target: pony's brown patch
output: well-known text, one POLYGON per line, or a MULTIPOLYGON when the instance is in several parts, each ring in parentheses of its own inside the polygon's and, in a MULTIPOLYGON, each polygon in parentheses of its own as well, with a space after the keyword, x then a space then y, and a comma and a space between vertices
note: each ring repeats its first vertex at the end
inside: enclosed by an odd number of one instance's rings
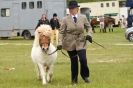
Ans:
POLYGON ((48 50, 50 43, 50 37, 48 36, 43 35, 45 34, 40 34, 39 41, 40 46, 42 49, 43 50, 46 52, 48 50))

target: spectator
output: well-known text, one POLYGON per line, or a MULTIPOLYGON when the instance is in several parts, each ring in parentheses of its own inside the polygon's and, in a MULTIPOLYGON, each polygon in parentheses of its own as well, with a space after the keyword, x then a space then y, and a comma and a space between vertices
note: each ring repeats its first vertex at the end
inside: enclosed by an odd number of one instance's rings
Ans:
POLYGON ((99 18, 100 24, 100 32, 104 32, 104 16, 103 16, 99 18))
POLYGON ((36 28, 43 24, 48 24, 49 25, 50 24, 48 19, 47 19, 45 14, 42 14, 41 19, 39 20, 37 25, 36 28))
POLYGON ((127 25, 127 20, 123 14, 122 16, 122 25, 121 25, 123 29, 126 29, 127 25))
POLYGON ((54 12, 53 17, 50 21, 50 24, 52 28, 52 34, 51 39, 51 43, 54 43, 54 39, 56 39, 56 44, 58 44, 58 33, 60 26, 59 20, 56 13, 55 14, 54 12), (55 35, 56 35, 56 36, 55 37, 55 35))

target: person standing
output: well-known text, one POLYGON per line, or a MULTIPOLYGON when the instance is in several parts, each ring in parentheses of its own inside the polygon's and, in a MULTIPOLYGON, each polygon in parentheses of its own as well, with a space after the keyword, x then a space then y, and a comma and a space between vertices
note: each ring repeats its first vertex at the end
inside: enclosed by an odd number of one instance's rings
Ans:
POLYGON ((127 25, 127 20, 123 14, 122 17, 122 28, 125 29, 126 29, 127 25))
POLYGON ((50 25, 50 23, 48 19, 47 19, 45 14, 42 14, 41 19, 40 18, 36 27, 36 30, 40 25, 44 24, 46 24, 50 25))
POLYGON ((113 29, 114 21, 115 21, 111 16, 111 14, 108 18, 108 22, 109 32, 111 32, 111 29, 113 33, 113 29))
POLYGON ((87 59, 85 45, 86 47, 86 40, 89 40, 90 43, 92 43, 92 29, 89 22, 88 21, 85 15, 82 15, 78 13, 79 7, 78 3, 76 2, 78 1, 70 1, 68 5, 69 10, 70 14, 63 19, 61 27, 59 33, 59 42, 57 48, 59 50, 63 49, 66 50, 70 58, 71 64, 71 78, 72 84, 77 84, 78 82, 78 69, 79 71, 78 60, 80 63, 80 74, 83 79, 85 82, 86 83, 90 83, 89 76, 90 75, 89 68, 87 64, 87 59), (84 28, 87 28, 87 35, 83 32, 85 31, 84 28))
POLYGON ((104 32, 105 25, 104 22, 104 16, 102 16, 99 18, 100 24, 100 32, 104 32))
POLYGON ((54 12, 53 17, 50 21, 50 24, 52 28, 52 34, 51 39, 51 43, 54 43, 54 39, 56 39, 56 44, 58 44, 58 34, 60 26, 59 19, 57 18, 57 14, 55 13, 54 12))

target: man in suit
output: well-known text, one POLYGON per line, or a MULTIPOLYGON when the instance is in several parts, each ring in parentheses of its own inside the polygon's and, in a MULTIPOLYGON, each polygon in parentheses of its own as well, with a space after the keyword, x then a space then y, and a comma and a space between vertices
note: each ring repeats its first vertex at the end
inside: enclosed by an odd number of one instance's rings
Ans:
POLYGON ((57 49, 61 50, 62 48, 66 50, 70 58, 71 64, 71 78, 72 84, 77 84, 78 82, 78 72, 79 68, 78 63, 78 59, 79 57, 80 65, 80 74, 83 79, 86 83, 88 83, 90 82, 89 77, 89 69, 87 65, 86 48, 85 50, 86 40, 89 40, 92 44, 92 39, 91 35, 92 33, 92 29, 89 22, 88 21, 85 15, 82 15, 78 13, 79 7, 78 3, 76 2, 78 1, 70 1, 68 5, 70 14, 63 19, 61 27, 59 33, 59 42, 57 48, 57 49), (85 32, 84 28, 87 28, 87 36, 85 36, 84 30, 85 32))

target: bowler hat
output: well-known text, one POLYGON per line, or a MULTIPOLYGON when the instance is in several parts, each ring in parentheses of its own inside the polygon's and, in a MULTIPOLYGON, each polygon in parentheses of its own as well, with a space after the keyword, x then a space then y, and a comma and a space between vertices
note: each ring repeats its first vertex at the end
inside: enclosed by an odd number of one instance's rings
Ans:
POLYGON ((80 7, 77 2, 78 1, 73 0, 69 2, 68 7, 70 9, 77 8, 75 7, 80 7))

